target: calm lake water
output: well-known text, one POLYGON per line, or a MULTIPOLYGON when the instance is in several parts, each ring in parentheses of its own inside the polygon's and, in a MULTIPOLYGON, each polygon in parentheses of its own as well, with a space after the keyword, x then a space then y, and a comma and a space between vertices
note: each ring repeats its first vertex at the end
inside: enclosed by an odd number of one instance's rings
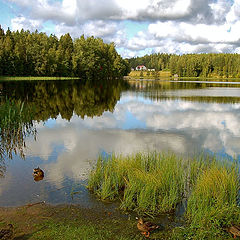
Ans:
POLYGON ((234 83, 215 83, 155 81, 138 81, 105 83, 72 81, 42 81, 0 82, 0 90, 1 104, 6 104, 7 99, 22 103, 32 111, 32 117, 29 131, 18 141, 19 135, 10 135, 11 150, 7 149, 5 140, 1 137, 2 158, 0 164, 2 175, 0 179, 0 206, 15 206, 34 202, 45 201, 52 204, 67 203, 75 203, 84 206, 93 206, 98 204, 94 197, 86 190, 85 185, 89 170, 96 160, 99 154, 107 155, 113 153, 129 154, 140 151, 169 151, 177 154, 190 156, 199 153, 206 152, 221 157, 235 158, 240 159, 240 84, 234 83), (44 170, 45 175, 42 181, 35 182, 32 176, 33 168, 39 167, 44 170))

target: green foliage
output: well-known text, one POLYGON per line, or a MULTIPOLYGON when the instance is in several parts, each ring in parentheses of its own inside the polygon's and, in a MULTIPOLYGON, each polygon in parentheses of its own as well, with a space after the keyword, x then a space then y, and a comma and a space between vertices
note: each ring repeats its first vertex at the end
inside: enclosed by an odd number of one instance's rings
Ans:
POLYGON ((102 200, 112 200, 120 198, 122 201, 121 208, 125 210, 134 210, 140 212, 147 212, 153 214, 172 211, 181 200, 184 193, 184 173, 182 165, 182 160, 173 155, 165 156, 164 154, 150 153, 148 154, 138 154, 127 157, 119 156, 113 156, 107 159, 99 157, 96 168, 91 172, 88 185, 89 189, 96 193, 102 200))
MULTIPOLYGON (((76 219, 69 220, 65 217, 60 221, 53 218, 49 218, 49 220, 42 222, 44 223, 34 225, 37 231, 32 231, 31 238, 29 239, 33 239, 41 240, 39 239, 47 240, 45 239, 68 240, 74 239, 79 240, 110 240, 114 239, 125 240, 137 240, 142 239, 139 232, 135 231, 136 225, 135 220, 134 222, 121 219, 107 219, 102 216, 101 220, 98 219, 91 221, 84 219, 85 218, 80 216, 76 219)), ((94 218, 94 216, 91 217, 94 218)))
POLYGON ((169 61, 171 56, 172 56, 171 54, 159 53, 156 54, 146 55, 142 57, 136 57, 128 59, 128 61, 130 65, 130 67, 135 69, 138 65, 144 65, 148 68, 151 69, 155 69, 159 71, 163 70, 164 69, 168 69, 169 65, 169 61))
POLYGON ((192 228, 199 233, 198 238, 204 239, 211 234, 213 238, 222 234, 222 229, 232 225, 233 224, 240 224, 240 209, 237 202, 239 187, 239 177, 238 168, 235 164, 219 163, 214 162, 214 163, 210 165, 208 169, 204 170, 202 174, 198 178, 188 201, 186 216, 192 228))
POLYGON ((177 74, 181 77, 200 77, 207 78, 205 77, 226 78, 240 78, 240 54, 227 54, 223 53, 219 54, 212 53, 208 54, 187 54, 181 55, 165 54, 159 53, 157 54, 145 55, 144 57, 140 57, 128 59, 131 67, 134 68, 138 65, 144 64, 147 68, 154 68, 158 71, 163 70, 170 70, 172 75, 177 74))
POLYGON ((23 30, 14 32, 9 30, 5 33, 0 26, 0 76, 58 76, 56 77, 63 76, 85 78, 113 78, 125 76, 129 71, 129 65, 127 61, 122 59, 120 55, 116 51, 113 43, 108 44, 104 43, 102 39, 92 37, 86 38, 82 36, 73 41, 70 35, 66 34, 60 37, 60 39, 53 35, 48 36, 44 33, 39 33, 36 31, 32 33, 23 30))
POLYGON ((187 208, 185 214, 186 226, 175 228, 172 232, 172 239, 227 239, 223 228, 240 223, 240 209, 237 201, 239 192, 239 164, 226 160, 217 160, 204 155, 193 159, 183 159, 171 154, 161 154, 157 153, 141 154, 139 153, 131 156, 113 156, 106 158, 99 157, 97 164, 90 174, 89 179, 88 188, 103 200, 113 200, 120 199, 121 203, 120 207, 125 210, 133 210, 138 212, 152 215, 175 210, 177 205, 182 203, 183 199, 187 200, 187 208))

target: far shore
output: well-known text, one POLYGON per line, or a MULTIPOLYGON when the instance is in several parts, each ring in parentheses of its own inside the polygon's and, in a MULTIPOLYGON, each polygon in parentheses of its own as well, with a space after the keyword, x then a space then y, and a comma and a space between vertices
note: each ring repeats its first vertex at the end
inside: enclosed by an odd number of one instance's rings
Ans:
POLYGON ((212 78, 194 77, 180 77, 176 78, 172 77, 166 77, 154 78, 150 77, 148 78, 145 76, 141 78, 136 76, 137 77, 125 76, 124 79, 127 80, 132 81, 130 80, 145 81, 155 81, 153 80, 160 81, 168 81, 185 82, 204 82, 221 83, 240 83, 240 79, 238 78, 212 78))

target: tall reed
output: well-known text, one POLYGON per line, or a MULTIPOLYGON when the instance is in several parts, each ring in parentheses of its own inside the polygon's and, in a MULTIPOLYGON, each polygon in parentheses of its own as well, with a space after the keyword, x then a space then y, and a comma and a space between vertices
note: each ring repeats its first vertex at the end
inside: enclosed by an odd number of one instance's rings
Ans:
POLYGON ((184 187, 185 165, 182 159, 170 154, 167 155, 154 152, 146 154, 140 153, 126 157, 113 155, 107 158, 99 157, 96 166, 90 174, 88 185, 88 188, 94 192, 103 200, 110 200, 121 199, 121 208, 125 210, 132 210, 154 214, 162 212, 168 212, 175 209, 178 203, 180 203, 184 194, 184 187))
POLYGON ((204 237, 204 234, 209 236, 209 232, 213 233, 221 232, 224 227, 230 226, 233 224, 240 224, 240 209, 238 204, 239 184, 239 166, 235 163, 231 163, 224 161, 214 161, 203 172, 198 178, 190 196, 188 200, 188 204, 187 208, 186 215, 192 227, 197 229, 203 235, 200 237, 204 237))
POLYGON ((185 215, 188 224, 178 232, 176 239, 219 239, 218 237, 226 236, 223 229, 234 224, 240 224, 239 189, 239 163, 228 160, 217 160, 213 157, 202 155, 194 158, 184 159, 173 154, 167 154, 154 152, 146 154, 140 153, 128 156, 115 155, 105 158, 100 156, 94 169, 91 171, 88 184, 88 188, 95 193, 103 200, 112 200, 120 199, 121 202, 120 207, 125 210, 133 210, 139 213, 146 213, 152 215, 171 211, 175 210, 178 204, 185 200, 187 204, 185 215))

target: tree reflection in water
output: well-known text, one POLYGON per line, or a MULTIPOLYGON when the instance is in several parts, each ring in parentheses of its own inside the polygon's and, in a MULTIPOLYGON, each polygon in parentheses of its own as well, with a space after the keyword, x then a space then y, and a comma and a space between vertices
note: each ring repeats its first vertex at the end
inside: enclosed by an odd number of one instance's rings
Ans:
POLYGON ((87 117, 101 116, 104 111, 109 111, 113 112, 115 106, 120 97, 122 90, 128 88, 128 84, 124 80, 91 81, 69 80, 63 81, 33 81, 1 82, 0 101, 0 136, 1 140, 0 155, 1 159, 0 164, 0 176, 4 176, 6 170, 5 159, 12 159, 14 154, 18 155, 24 159, 24 149, 26 148, 25 139, 30 136, 36 138, 37 133, 35 123, 48 120, 50 118, 57 118, 60 114, 63 119, 70 121, 74 113, 81 118, 87 117))
POLYGON ((230 88, 234 89, 235 88, 238 92, 239 84, 219 83, 204 83, 198 82, 200 83, 188 81, 179 83, 178 81, 136 81, 134 80, 129 82, 130 84, 130 89, 135 92, 140 92, 144 98, 148 98, 154 101, 178 100, 194 102, 213 103, 225 104, 229 103, 232 104, 240 102, 240 96, 198 96, 194 95, 186 96, 185 97, 184 92, 182 92, 183 95, 174 94, 174 90, 178 94, 180 91, 188 91, 188 95, 191 90, 195 91, 198 90, 199 95, 199 90, 204 89, 208 89, 209 87, 214 88, 230 88))
POLYGON ((0 154, 1 161, 0 162, 0 177, 4 176, 5 170, 6 172, 5 159, 12 159, 14 154, 18 154, 21 158, 25 159, 24 150, 25 146, 26 148, 25 140, 27 136, 31 135, 36 137, 36 129, 32 120, 34 112, 34 109, 30 109, 29 107, 25 106, 24 102, 19 101, 11 100, 6 97, 4 98, 4 102, 1 98, 0 113, 0 137, 1 141, 0 154))

